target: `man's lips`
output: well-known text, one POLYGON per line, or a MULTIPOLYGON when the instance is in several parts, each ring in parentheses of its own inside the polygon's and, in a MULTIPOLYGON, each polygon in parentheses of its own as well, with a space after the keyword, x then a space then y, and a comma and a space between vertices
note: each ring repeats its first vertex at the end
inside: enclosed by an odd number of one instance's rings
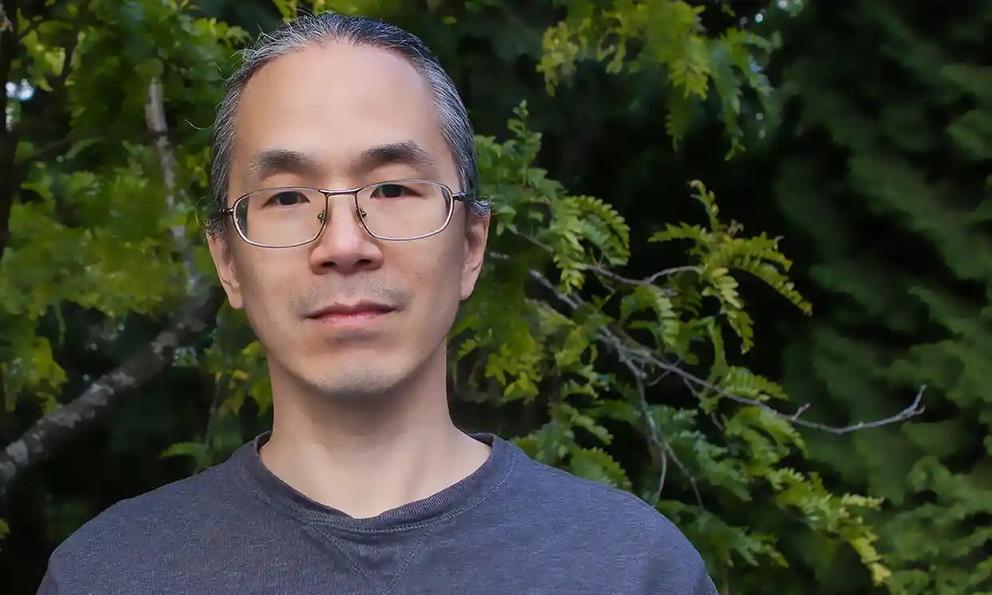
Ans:
POLYGON ((321 308, 309 314, 307 318, 325 321, 334 322, 359 321, 374 318, 392 312, 395 308, 381 303, 366 301, 362 301, 351 304, 332 304, 321 308))

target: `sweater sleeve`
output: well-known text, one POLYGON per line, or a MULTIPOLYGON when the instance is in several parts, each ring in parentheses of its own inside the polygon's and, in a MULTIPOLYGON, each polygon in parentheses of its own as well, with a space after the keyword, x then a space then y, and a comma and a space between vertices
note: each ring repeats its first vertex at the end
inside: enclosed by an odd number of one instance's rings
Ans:
POLYGON ((36 595, 59 595, 61 592, 50 560, 45 574, 38 588, 36 595))
POLYGON ((708 574, 704 566, 696 585, 693 591, 692 595, 719 595, 714 583, 708 574))

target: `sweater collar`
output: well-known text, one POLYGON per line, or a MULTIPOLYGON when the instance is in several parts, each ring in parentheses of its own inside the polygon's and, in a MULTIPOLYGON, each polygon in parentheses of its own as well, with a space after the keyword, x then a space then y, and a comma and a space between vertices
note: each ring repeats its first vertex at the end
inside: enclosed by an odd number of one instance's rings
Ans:
POLYGON ((414 528, 464 512, 492 496, 507 480, 517 459, 523 452, 515 445, 491 433, 470 433, 471 437, 490 446, 490 455, 480 467, 463 479, 426 498, 408 503, 369 518, 355 518, 339 510, 312 500, 273 474, 262 462, 259 451, 272 435, 270 430, 260 434, 242 446, 230 458, 236 481, 255 495, 285 512, 309 522, 329 525, 360 532, 394 531, 414 528))

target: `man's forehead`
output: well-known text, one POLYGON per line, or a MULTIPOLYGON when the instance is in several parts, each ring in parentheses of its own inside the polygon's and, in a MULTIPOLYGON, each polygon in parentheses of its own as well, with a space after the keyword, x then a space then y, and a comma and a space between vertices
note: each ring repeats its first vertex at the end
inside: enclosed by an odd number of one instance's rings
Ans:
POLYGON ((312 44, 276 57, 255 72, 246 85, 245 93, 256 91, 267 93, 273 90, 269 85, 273 83, 290 83, 306 87, 332 85, 333 92, 347 92, 355 87, 378 87, 389 88, 406 87, 408 92, 415 89, 429 93, 429 88, 423 73, 398 51, 363 44, 335 41, 318 45, 312 44))
POLYGON ((417 167, 427 175, 436 175, 439 163, 447 160, 448 146, 441 135, 431 94, 424 78, 406 59, 392 51, 348 44, 331 44, 327 46, 311 47, 275 59, 257 72, 247 84, 237 110, 235 152, 242 178, 257 180, 276 170, 316 173, 317 167, 325 174, 330 170, 367 170, 377 165, 400 163, 417 167))
POLYGON ((240 96, 235 117, 239 128, 246 125, 270 135, 278 135, 280 127, 296 135, 308 131, 330 136, 346 132, 353 135, 357 123, 366 128, 379 125, 396 131, 392 136, 409 137, 426 122, 435 123, 433 98, 425 78, 404 58, 393 51, 344 43, 333 43, 323 46, 312 46, 277 57, 259 69, 248 81, 240 96))

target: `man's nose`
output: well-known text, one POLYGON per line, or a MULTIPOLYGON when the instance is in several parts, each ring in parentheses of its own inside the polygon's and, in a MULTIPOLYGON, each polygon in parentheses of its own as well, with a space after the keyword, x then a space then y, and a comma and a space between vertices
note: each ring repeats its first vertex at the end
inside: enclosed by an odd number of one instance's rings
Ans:
POLYGON ((310 263, 315 272, 322 273, 331 270, 346 274, 357 271, 378 268, 382 262, 382 253, 376 241, 365 229, 360 220, 361 214, 356 208, 355 197, 344 195, 329 197, 326 211, 324 228, 310 252, 310 263))

